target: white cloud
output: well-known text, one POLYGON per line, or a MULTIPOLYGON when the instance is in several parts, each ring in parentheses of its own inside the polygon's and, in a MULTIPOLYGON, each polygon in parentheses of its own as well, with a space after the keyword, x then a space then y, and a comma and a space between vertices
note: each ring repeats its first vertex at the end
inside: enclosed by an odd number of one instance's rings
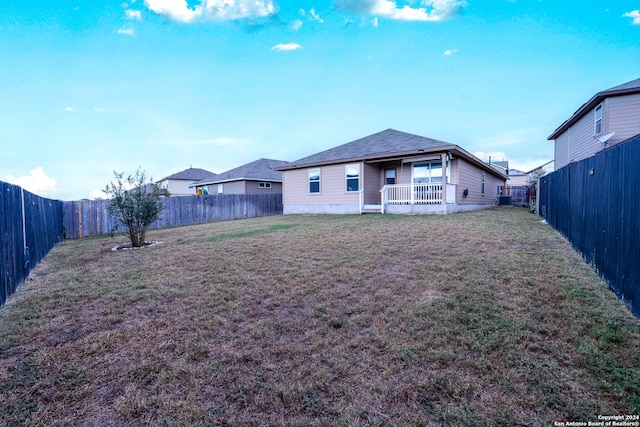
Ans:
POLYGON ((295 20, 291 25, 291 28, 295 31, 296 31, 300 30, 303 25, 303 21, 298 19, 299 20, 295 20))
POLYGON ((30 174, 25 176, 15 177, 11 175, 6 176, 6 181, 12 184, 18 185, 28 191, 41 196, 53 196, 57 191, 57 184, 56 180, 47 176, 44 172, 42 167, 38 166, 30 172, 30 174))
POLYGON ((632 25, 640 25, 640 10, 633 10, 631 11, 626 13, 621 16, 626 17, 632 18, 632 25))
POLYGON ((145 0, 146 6, 152 11, 158 14, 165 15, 176 21, 187 23, 200 19, 223 20, 232 20, 246 18, 250 18, 265 17, 275 13, 275 7, 272 0, 200 0, 200 3, 191 9, 185 0, 145 0))
POLYGON ((66 106, 64 110, 67 112, 73 112, 74 110, 74 108, 70 106, 66 106))
POLYGON ((117 34, 131 36, 135 36, 135 29, 131 27, 124 28, 124 27, 117 30, 117 34))
POLYGON ((442 53, 446 56, 450 56, 458 52, 460 50, 456 48, 457 49, 449 49, 443 52, 445 53, 442 53))
POLYGON ((102 191, 104 189, 94 189, 88 193, 88 198, 92 200, 97 199, 104 199, 108 198, 108 195, 102 191))
POLYGON ((272 47, 271 50, 286 51, 291 51, 299 49, 303 48, 302 47, 302 46, 296 43, 286 43, 284 44, 278 44, 272 47))
POLYGON ((139 10, 134 10, 128 9, 126 10, 125 11, 125 15, 127 19, 132 20, 141 20, 141 11, 139 10))
POLYGON ((505 153, 500 151, 490 152, 476 151, 472 154, 480 159, 486 162, 488 162, 490 158, 492 162, 496 162, 494 161, 502 161, 506 160, 507 157, 505 153))
POLYGON ((378 19, 376 16, 374 19, 373 17, 372 24, 373 26, 377 28, 378 26, 378 19))
POLYGON ((311 9, 310 10, 311 18, 312 20, 320 23, 324 23, 324 20, 317 14, 313 8, 311 9))
POLYGON ((462 7, 466 4, 464 0, 422 0, 420 4, 424 7, 413 7, 406 5, 399 7, 395 0, 337 0, 336 3, 338 7, 351 12, 362 14, 375 15, 396 20, 419 21, 439 21, 457 15, 462 7))

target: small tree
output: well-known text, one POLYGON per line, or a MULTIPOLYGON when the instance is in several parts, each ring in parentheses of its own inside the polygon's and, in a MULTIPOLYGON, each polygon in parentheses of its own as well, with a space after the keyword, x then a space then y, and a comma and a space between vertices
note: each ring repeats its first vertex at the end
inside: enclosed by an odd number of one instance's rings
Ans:
POLYGON ((151 179, 147 182, 144 171, 138 168, 134 175, 129 175, 125 180, 124 173, 114 172, 115 182, 111 182, 103 191, 110 197, 107 206, 108 212, 127 228, 133 247, 143 247, 147 228, 158 218, 165 206, 159 198, 163 195, 168 195, 167 191, 162 190, 158 184, 153 183, 151 179))

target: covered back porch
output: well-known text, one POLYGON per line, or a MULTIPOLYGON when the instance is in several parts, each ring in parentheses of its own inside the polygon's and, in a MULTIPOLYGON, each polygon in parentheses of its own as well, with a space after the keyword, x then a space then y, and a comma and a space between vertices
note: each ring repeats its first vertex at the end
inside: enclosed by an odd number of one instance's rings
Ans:
POLYGON ((380 161, 365 162, 363 186, 360 191, 360 207, 361 213, 434 213, 446 211, 446 204, 456 204, 456 185, 451 183, 451 175, 452 159, 450 153, 440 153, 427 156, 415 156, 410 158, 380 161))

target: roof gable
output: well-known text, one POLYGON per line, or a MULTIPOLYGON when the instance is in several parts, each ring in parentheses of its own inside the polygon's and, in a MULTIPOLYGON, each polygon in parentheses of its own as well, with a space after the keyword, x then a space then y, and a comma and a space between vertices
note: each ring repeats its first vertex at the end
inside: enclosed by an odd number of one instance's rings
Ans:
POLYGON ((289 163, 294 167, 318 164, 336 163, 362 159, 371 159, 380 157, 404 154, 412 152, 418 152, 418 150, 430 151, 435 149, 454 146, 453 144, 421 136, 403 132, 392 129, 388 129, 309 156, 289 163))

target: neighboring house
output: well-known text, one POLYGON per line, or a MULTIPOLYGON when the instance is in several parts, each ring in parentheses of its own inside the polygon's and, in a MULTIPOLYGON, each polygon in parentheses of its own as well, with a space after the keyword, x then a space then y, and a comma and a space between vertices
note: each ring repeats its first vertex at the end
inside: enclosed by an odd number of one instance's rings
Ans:
POLYGON ((554 171, 554 161, 552 160, 545 163, 535 168, 527 173, 527 182, 529 185, 536 184, 539 178, 545 175, 554 171))
POLYGON ((484 208, 496 205, 498 188, 504 185, 507 178, 506 174, 490 166, 455 144, 389 129, 301 159, 279 168, 283 173, 283 202, 285 214, 312 213, 334 213, 338 214, 371 212, 394 213, 446 213, 484 208))
POLYGON ((168 191, 171 196, 194 195, 196 194, 193 184, 201 180, 212 179, 217 175, 204 169, 194 168, 190 168, 166 177, 156 182, 162 188, 168 191))
POLYGON ((508 172, 509 179, 507 184, 512 187, 515 186, 524 186, 528 185, 527 176, 527 172, 522 171, 515 169, 509 169, 508 172))
POLYGON ((276 169, 289 164, 285 161, 262 158, 253 162, 235 168, 217 175, 212 179, 206 179, 194 184, 197 194, 259 194, 282 193, 282 172, 276 169))
POLYGON ((491 156, 489 156, 489 165, 490 165, 504 173, 505 175, 509 175, 509 166, 508 161, 502 161, 496 162, 491 160, 491 156))
POLYGON ((615 87, 599 92, 578 109, 575 113, 551 134, 547 139, 555 141, 555 169, 559 169, 570 163, 587 158, 606 148, 626 140, 640 133, 640 78, 615 87))

